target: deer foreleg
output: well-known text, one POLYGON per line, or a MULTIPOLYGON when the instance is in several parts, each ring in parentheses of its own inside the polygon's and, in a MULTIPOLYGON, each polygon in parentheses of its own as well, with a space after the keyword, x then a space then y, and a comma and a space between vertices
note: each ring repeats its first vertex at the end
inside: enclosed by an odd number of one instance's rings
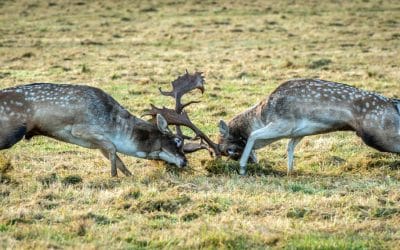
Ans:
POLYGON ((291 172, 292 174, 293 169, 294 151, 294 150, 296 146, 301 140, 304 137, 294 137, 296 138, 291 138, 289 141, 287 150, 288 158, 288 176, 291 172))
POLYGON ((111 144, 107 142, 101 142, 100 148, 103 148, 104 151, 105 149, 109 156, 110 157, 108 157, 111 162, 111 175, 112 177, 116 177, 117 175, 117 170, 116 163, 117 159, 116 150, 115 146, 111 143, 111 144))
MULTIPOLYGON (((123 162, 117 154, 116 156, 116 166, 119 170, 123 172, 125 176, 132 176, 132 173, 128 170, 123 162)), ((109 156, 108 152, 102 149, 101 150, 102 154, 108 159, 110 159, 109 156)))
POLYGON ((277 140, 287 136, 290 134, 288 129, 280 123, 269 123, 266 127, 253 131, 248 139, 244 150, 240 159, 240 172, 239 170, 240 175, 244 175, 246 172, 246 165, 254 145, 257 140, 264 140, 263 145, 267 145, 277 140))

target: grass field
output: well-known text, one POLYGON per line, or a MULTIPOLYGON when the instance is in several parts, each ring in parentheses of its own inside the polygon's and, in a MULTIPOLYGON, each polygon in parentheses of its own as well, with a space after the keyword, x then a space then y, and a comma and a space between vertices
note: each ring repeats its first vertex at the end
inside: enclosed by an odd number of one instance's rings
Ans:
MULTIPOLYGON (((249 176, 239 177, 236 173, 237 163, 212 160, 206 151, 189 155, 190 168, 182 171, 164 164, 123 156, 124 161, 135 177, 110 178, 110 165, 99 152, 41 137, 22 142, 0 153, 0 249, 34 248, 133 249, 165 248, 170 249, 262 249, 266 248, 305 249, 397 249, 400 242, 400 157, 393 154, 381 153, 367 147, 352 133, 334 133, 305 138, 296 150, 296 174, 286 177, 286 140, 278 142, 258 151, 260 164, 250 166, 249 176)), ((227 120, 268 95, 279 83, 292 78, 319 78, 346 83, 393 97, 400 97, 400 1, 180 1, 56 1, 0 0, 0 88, 34 82, 84 83, 101 88, 109 93, 135 115, 141 115, 150 103, 173 106, 172 100, 159 96, 158 87, 169 88, 169 83, 186 69, 203 71, 206 78, 206 93, 202 96, 196 92, 186 99, 203 100, 200 104, 190 106, 188 110, 193 121, 216 141, 218 134, 217 122, 221 119, 227 120)))

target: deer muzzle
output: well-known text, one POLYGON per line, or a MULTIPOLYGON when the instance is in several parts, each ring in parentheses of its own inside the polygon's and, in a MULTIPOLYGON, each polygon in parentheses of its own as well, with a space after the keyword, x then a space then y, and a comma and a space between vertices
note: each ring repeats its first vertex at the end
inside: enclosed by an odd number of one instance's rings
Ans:
POLYGON ((171 153, 165 151, 161 151, 158 156, 159 156, 160 159, 172 164, 175 164, 177 167, 182 168, 186 166, 187 164, 187 159, 183 156, 177 154, 175 155, 171 153))

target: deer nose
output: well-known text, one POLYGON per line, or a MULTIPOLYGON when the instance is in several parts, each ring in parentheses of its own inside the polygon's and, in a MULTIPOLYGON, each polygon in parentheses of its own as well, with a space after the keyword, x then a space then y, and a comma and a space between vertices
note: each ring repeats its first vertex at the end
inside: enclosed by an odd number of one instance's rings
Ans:
POLYGON ((180 162, 180 167, 185 167, 187 164, 187 160, 185 159, 181 159, 180 162))

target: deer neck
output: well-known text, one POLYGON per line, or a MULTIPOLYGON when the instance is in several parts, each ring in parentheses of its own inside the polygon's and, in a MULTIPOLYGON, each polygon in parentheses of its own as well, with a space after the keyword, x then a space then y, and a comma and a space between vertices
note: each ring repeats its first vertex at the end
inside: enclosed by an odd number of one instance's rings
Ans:
POLYGON ((230 134, 234 136, 234 138, 242 138, 247 141, 247 139, 253 131, 260 129, 266 125, 263 121, 262 116, 262 111, 263 103, 260 103, 244 111, 232 119, 229 123, 229 128, 230 134))
POLYGON ((108 137, 113 142, 116 147, 118 152, 128 155, 136 156, 137 152, 139 151, 138 146, 138 142, 133 138, 134 132, 139 124, 141 123, 141 120, 127 112, 128 113, 120 113, 115 116, 114 120, 111 124, 108 137))

